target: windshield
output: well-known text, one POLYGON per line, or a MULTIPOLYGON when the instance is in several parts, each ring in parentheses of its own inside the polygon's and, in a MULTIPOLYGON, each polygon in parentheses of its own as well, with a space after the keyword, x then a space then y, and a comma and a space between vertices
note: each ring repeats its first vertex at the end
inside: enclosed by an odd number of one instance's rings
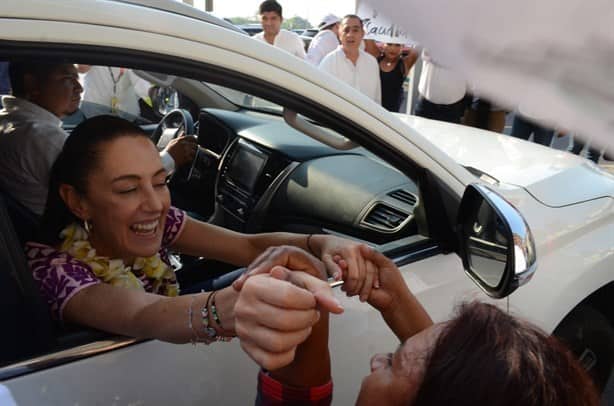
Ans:
POLYGON ((210 83, 205 82, 205 84, 232 103, 241 107, 252 109, 261 110, 267 112, 282 113, 283 107, 269 101, 247 93, 210 83))

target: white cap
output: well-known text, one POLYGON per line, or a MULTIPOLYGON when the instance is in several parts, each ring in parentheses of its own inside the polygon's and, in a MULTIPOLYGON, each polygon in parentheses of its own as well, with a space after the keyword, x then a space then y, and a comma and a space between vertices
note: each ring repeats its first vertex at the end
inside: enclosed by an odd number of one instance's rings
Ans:
POLYGON ((318 26, 319 30, 322 30, 336 23, 340 22, 340 18, 336 16, 333 14, 329 14, 324 17, 323 18, 318 26))

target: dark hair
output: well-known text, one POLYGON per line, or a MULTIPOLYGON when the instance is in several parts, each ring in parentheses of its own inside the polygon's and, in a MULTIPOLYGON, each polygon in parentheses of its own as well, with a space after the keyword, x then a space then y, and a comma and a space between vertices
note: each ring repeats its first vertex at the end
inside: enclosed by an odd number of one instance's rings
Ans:
POLYGON ((343 17, 340 21, 341 25, 342 24, 344 20, 354 18, 352 19, 357 19, 360 23, 361 27, 364 24, 362 19, 358 15, 352 14, 348 14, 344 16, 343 17))
POLYGON ((570 351, 558 340, 528 323, 515 318, 494 306, 489 304, 475 302, 461 305, 458 315, 445 326, 426 361, 426 371, 413 405, 447 405, 550 406, 566 406, 599 405, 599 398, 591 379, 570 351))
POLYGON ((9 63, 9 77, 11 84, 12 94, 17 97, 23 97, 26 95, 25 82, 25 76, 29 74, 35 77, 40 82, 44 82, 55 70, 64 65, 63 63, 55 63, 43 62, 35 60, 28 60, 26 61, 17 61, 9 63))
POLYGON ((277 13, 281 18, 282 16, 282 7, 277 1, 273 0, 266 0, 261 3, 259 7, 259 14, 261 15, 266 12, 273 12, 277 13))
POLYGON ((99 166, 101 145, 124 136, 149 137, 141 128, 126 120, 115 116, 101 115, 89 119, 81 123, 71 132, 64 145, 51 170, 47 201, 38 236, 39 241, 54 246, 59 240, 59 234, 62 229, 72 222, 81 221, 69 209, 59 194, 60 184, 68 184, 75 188, 77 192, 85 195, 89 176, 99 166))

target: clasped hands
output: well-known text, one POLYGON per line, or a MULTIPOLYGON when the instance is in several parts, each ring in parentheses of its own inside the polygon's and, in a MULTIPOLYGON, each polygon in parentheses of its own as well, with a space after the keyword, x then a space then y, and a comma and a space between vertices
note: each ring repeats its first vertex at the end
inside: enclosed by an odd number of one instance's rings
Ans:
POLYGON ((396 266, 382 254, 364 245, 356 244, 350 258, 337 254, 331 254, 330 261, 322 262, 299 248, 287 246, 269 248, 250 264, 246 273, 233 284, 234 289, 241 292, 235 306, 235 330, 242 347, 253 360, 267 370, 274 370, 290 364, 294 358, 297 346, 307 339, 315 323, 319 320, 321 311, 339 314, 343 312, 343 307, 335 297, 327 280, 328 274, 344 281, 343 289, 348 296, 360 295, 361 301, 367 301, 383 313, 394 301, 394 290, 405 284, 396 266))

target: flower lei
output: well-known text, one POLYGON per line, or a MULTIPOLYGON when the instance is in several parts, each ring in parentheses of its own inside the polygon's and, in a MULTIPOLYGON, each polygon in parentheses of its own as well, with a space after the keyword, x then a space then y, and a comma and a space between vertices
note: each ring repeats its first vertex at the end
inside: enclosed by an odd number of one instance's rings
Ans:
POLYGON ((98 278, 104 282, 116 286, 142 290, 166 296, 178 296, 179 290, 174 271, 160 258, 159 253, 147 258, 136 258, 132 266, 126 266, 122 259, 114 259, 96 255, 96 251, 90 244, 87 231, 77 223, 73 223, 62 230, 60 236, 62 240, 61 249, 77 259, 87 264, 98 278))

